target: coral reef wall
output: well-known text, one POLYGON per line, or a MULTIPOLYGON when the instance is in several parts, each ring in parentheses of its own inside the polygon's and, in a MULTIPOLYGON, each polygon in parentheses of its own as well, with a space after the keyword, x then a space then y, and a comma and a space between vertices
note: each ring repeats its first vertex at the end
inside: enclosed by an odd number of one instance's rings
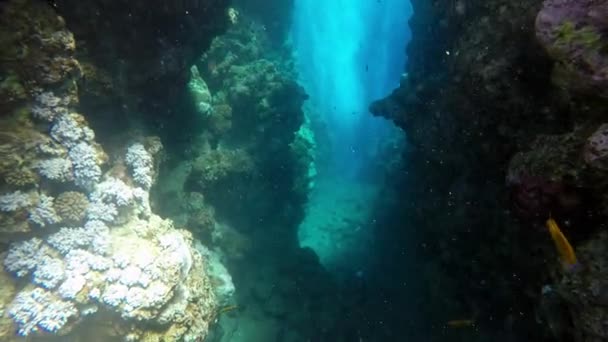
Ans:
POLYGON ((413 0, 414 14, 410 22, 413 37, 408 49, 409 58, 401 84, 390 96, 371 105, 371 112, 391 119, 406 131, 412 148, 407 155, 408 174, 402 178, 400 209, 422 242, 416 252, 429 261, 425 278, 443 284, 442 288, 429 287, 427 310, 444 306, 442 312, 434 311, 430 316, 440 320, 464 314, 474 317, 481 331, 503 331, 501 336, 531 336, 525 333, 537 334, 534 339, 590 341, 606 339, 608 331, 600 322, 606 319, 607 311, 601 307, 600 290, 590 294, 590 289, 606 282, 606 274, 602 269, 608 250, 598 247, 604 236, 606 218, 605 189, 607 177, 601 166, 604 142, 603 136, 607 105, 605 93, 606 37, 606 3, 587 1, 456 1, 446 2, 413 0), (582 272, 562 269, 544 223, 550 216, 555 218, 576 250, 580 250, 582 272), (438 294, 448 289, 452 292, 448 297, 438 294))
MULTIPOLYGON (((285 226, 290 227, 301 218, 301 209, 308 189, 298 183, 306 183, 308 160, 308 151, 297 146, 296 133, 304 121, 302 105, 307 96, 296 82, 289 59, 280 55, 273 55, 268 36, 259 21, 252 20, 243 11, 237 18, 227 33, 215 40, 208 51, 202 55, 191 69, 190 90, 190 102, 194 103, 198 131, 194 132, 185 153, 176 153, 167 165, 175 171, 184 169, 181 185, 170 184, 158 194, 184 191, 204 194, 206 204, 213 206, 215 214, 246 230, 266 230, 280 222, 285 226)), ((180 206, 173 202, 174 206, 166 206, 167 214, 172 215, 183 212, 180 206)), ((182 197, 183 201, 190 202, 187 197, 182 197)))
POLYGON ((310 181, 313 138, 306 128, 302 106, 307 96, 297 81, 289 51, 276 43, 264 20, 249 12, 250 7, 235 7, 230 10, 231 25, 226 33, 216 38, 190 69, 190 77, 182 107, 192 113, 191 128, 181 123, 179 136, 188 135, 188 139, 176 142, 160 169, 161 177, 153 196, 160 212, 181 225, 190 226, 194 236, 203 241, 219 260, 223 260, 234 279, 234 300, 227 302, 225 311, 220 316, 211 341, 331 340, 345 329, 334 322, 341 307, 333 302, 339 292, 330 276, 321 266, 312 250, 298 248, 297 226, 302 218, 310 181))
MULTIPOLYGON (((2 165, 0 169, 0 238, 2 242, 2 298, 0 302, 0 340, 11 341, 25 338, 40 340, 92 339, 110 341, 194 340, 205 338, 218 313, 218 306, 226 300, 229 277, 223 276, 221 267, 208 268, 206 264, 213 264, 211 256, 202 248, 196 248, 190 231, 175 228, 171 220, 162 219, 152 211, 149 201, 149 191, 156 181, 163 147, 159 137, 147 136, 128 127, 116 127, 104 135, 114 137, 112 146, 101 146, 87 119, 90 108, 79 103, 80 96, 86 87, 79 56, 88 54, 54 7, 44 2, 23 0, 0 3, 0 35, 3 47, 0 62, 3 77, 0 86, 0 132, 2 165)), ((109 77, 116 80, 116 70, 111 70, 109 77)), ((119 39, 110 34, 107 39, 119 39)))

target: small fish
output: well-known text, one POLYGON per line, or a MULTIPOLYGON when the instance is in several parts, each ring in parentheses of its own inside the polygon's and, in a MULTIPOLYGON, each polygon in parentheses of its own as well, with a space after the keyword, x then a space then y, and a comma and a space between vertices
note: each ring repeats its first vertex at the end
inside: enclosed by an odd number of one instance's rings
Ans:
POLYGON ((459 319, 455 320, 451 320, 447 322, 447 326, 451 328, 461 328, 472 327, 475 325, 475 321, 472 319, 459 319))
POLYGON ((230 306, 226 306, 220 309, 219 312, 220 314, 230 312, 235 310, 239 308, 238 307, 237 305, 228 305, 230 306))
POLYGON ((578 263, 576 255, 572 246, 562 232, 556 222, 553 218, 549 218, 546 222, 546 225, 550 233, 561 260, 564 269, 570 271, 576 269, 579 264, 578 263))

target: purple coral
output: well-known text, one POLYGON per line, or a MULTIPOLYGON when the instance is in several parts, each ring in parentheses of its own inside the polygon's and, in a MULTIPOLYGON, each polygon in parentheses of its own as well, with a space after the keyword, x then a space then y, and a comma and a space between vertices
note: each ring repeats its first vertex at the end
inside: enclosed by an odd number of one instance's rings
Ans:
POLYGON ((584 153, 584 158, 587 163, 592 166, 604 170, 608 170, 608 124, 603 124, 589 137, 585 146, 584 153))
POLYGON ((536 34, 538 39, 548 52, 558 63, 557 67, 561 76, 569 87, 583 91, 593 91, 604 97, 608 97, 608 53, 605 48, 608 44, 604 33, 608 26, 608 5, 607 1, 583 0, 545 0, 542 8, 536 17, 536 34))
POLYGON ((534 176, 526 174, 521 174, 511 185, 511 199, 514 211, 519 217, 526 219, 540 218, 545 219, 553 213, 564 213, 573 212, 579 209, 581 204, 582 199, 578 189, 558 181, 553 181, 540 176, 534 176))

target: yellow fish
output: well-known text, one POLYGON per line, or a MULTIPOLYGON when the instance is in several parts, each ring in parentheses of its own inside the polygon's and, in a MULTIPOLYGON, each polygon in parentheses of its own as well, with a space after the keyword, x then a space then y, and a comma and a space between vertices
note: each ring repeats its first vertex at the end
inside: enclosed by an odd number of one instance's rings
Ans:
POLYGON ((566 270, 571 270, 575 269, 578 265, 577 257, 572 246, 562 232, 556 222, 553 218, 549 218, 546 222, 546 225, 550 233, 560 257, 562 264, 566 270))

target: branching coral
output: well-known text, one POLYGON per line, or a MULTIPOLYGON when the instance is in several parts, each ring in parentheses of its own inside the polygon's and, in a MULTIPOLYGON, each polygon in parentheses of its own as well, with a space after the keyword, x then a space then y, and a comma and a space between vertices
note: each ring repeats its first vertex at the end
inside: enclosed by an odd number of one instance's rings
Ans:
POLYGON ((61 158, 54 158, 38 161, 35 167, 42 176, 48 179, 53 180, 60 182, 64 182, 68 181, 73 180, 72 165, 71 161, 69 159, 61 158))
POLYGON ((98 184, 90 195, 91 202, 88 208, 87 215, 89 219, 104 221, 110 223, 116 223, 119 216, 127 217, 133 213, 148 216, 150 212, 148 200, 149 195, 147 191, 141 188, 132 188, 119 179, 112 177, 107 177, 104 181, 98 184))
POLYGON ((30 194, 19 191, 15 191, 15 192, 3 195, 0 196, 0 211, 9 212, 18 211, 16 210, 24 209, 32 205, 32 197, 30 194))
POLYGON ((67 115, 68 111, 67 107, 70 101, 69 97, 57 97, 52 91, 49 91, 38 94, 35 98, 35 102, 31 110, 34 117, 38 119, 51 122, 57 116, 63 115, 67 115))
POLYGON ((102 254, 106 252, 104 245, 99 242, 109 239, 109 231, 106 225, 98 221, 89 221, 84 227, 74 228, 63 227, 57 232, 49 236, 47 243, 62 254, 66 255, 71 251, 77 249, 87 249, 90 247, 94 249, 96 253, 102 254), (102 246, 101 250, 96 250, 99 248, 94 248, 102 246))
POLYGON ((151 156, 142 144, 138 143, 135 143, 128 148, 125 160, 131 169, 134 181, 145 189, 149 189, 151 187, 153 179, 153 164, 151 156))
POLYGON ((43 227, 57 223, 62 219, 57 213, 54 206, 54 198, 50 196, 44 194, 40 194, 38 202, 34 208, 30 210, 29 216, 29 220, 34 223, 42 227, 43 227))
POLYGON ((43 241, 37 237, 32 239, 13 243, 10 247, 7 255, 4 260, 4 265, 7 270, 16 274, 17 276, 22 277, 30 273, 37 265, 41 259, 43 241))
POLYGON ((70 148, 76 145, 81 140, 89 142, 93 141, 94 137, 94 133, 88 127, 84 122, 84 118, 78 114, 72 113, 58 116, 54 121, 50 134, 54 139, 66 148, 70 148))
POLYGON ((67 324, 68 320, 77 318, 78 312, 73 303, 61 300, 49 292, 37 287, 32 289, 21 291, 10 305, 8 313, 18 325, 18 331, 20 335, 25 336, 41 331, 52 333, 56 333, 62 329, 67 324))
POLYGON ((74 180, 77 185, 85 189, 91 189, 98 181, 101 176, 101 170, 98 164, 97 152, 93 146, 84 142, 79 143, 69 150, 69 155, 73 168, 74 180))

